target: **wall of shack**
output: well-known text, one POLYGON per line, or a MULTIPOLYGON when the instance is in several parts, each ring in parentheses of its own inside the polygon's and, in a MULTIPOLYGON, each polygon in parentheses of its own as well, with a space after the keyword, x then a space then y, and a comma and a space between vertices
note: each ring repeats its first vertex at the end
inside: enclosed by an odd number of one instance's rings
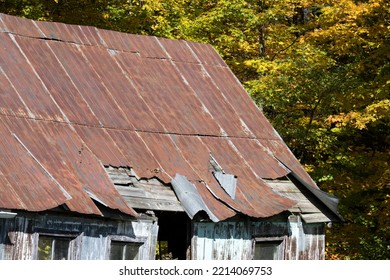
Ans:
POLYGON ((285 221, 255 221, 251 220, 243 221, 234 221, 214 223, 210 222, 194 222, 192 227, 193 235, 191 242, 191 259, 200 260, 249 260, 253 259, 256 241, 262 238, 271 240, 275 239, 282 240, 282 247, 280 259, 291 260, 320 260, 325 258, 325 230, 324 223, 317 223, 307 224, 302 221, 299 216, 291 216, 285 221))
POLYGON ((39 235, 68 236, 72 237, 69 248, 69 259, 90 260, 102 260, 109 259, 110 249, 110 241, 116 241, 135 242, 142 244, 139 249, 139 259, 154 259, 158 228, 157 223, 150 220, 118 220, 94 218, 74 217, 52 214, 42 214, 22 213, 12 219, 0 219, 0 260, 24 260, 37 259, 38 245, 39 235))

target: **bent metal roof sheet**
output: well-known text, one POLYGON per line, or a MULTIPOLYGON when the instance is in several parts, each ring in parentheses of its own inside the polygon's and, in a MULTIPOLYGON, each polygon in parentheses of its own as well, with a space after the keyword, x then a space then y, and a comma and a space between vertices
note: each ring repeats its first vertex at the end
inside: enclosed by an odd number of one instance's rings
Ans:
POLYGON ((289 209, 296 202, 274 193, 262 179, 276 179, 293 172, 314 190, 318 188, 218 54, 210 45, 127 34, 88 27, 34 21, 0 14, 0 132, 2 136, 0 143, 0 208, 40 211, 64 205, 74 212, 102 215, 93 200, 136 217, 136 212, 125 203, 106 174, 104 166, 129 166, 142 178, 156 177, 169 184, 177 175, 184 176, 191 182, 206 206, 219 221, 240 213, 253 217, 268 217, 289 209), (210 168, 210 154, 220 165, 224 172, 235 175, 237 179, 236 192, 234 199, 219 185, 210 168))

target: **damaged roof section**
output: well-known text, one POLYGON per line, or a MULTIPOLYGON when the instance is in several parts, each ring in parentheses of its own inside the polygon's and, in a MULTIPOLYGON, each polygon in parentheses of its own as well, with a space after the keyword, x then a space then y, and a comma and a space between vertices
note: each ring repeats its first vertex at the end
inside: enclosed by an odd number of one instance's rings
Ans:
MULTIPOLYGON (((318 188, 218 54, 210 45, 116 32, 89 27, 34 21, 0 14, 0 131, 5 140, 0 143, 0 192, 9 194, 0 198, 0 208, 40 211, 64 205, 71 211, 86 214, 101 215, 97 203, 136 217, 135 209, 157 208, 185 211, 192 217, 198 211, 205 211, 212 220, 223 220, 241 214, 258 218, 272 216, 292 208, 298 201, 274 191, 266 182, 293 174, 316 196, 318 188), (13 150, 24 163, 12 157, 13 150), (210 154, 218 164, 212 167, 210 154), (137 191, 144 199, 135 200, 137 191), (118 180, 126 180, 122 185, 118 180)), ((319 198, 325 206, 337 211, 327 200, 319 198)))
POLYGON ((129 206, 136 209, 150 210, 167 211, 183 212, 184 210, 175 193, 169 185, 164 183, 156 178, 144 179, 137 176, 131 168, 127 167, 122 167, 106 166, 105 168, 113 184, 129 206))

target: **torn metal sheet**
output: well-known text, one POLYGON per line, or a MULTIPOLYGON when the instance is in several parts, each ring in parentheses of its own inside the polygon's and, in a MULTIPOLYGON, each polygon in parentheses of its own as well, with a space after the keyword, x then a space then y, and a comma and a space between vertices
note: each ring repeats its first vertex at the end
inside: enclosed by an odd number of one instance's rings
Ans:
POLYGON ((233 200, 235 199, 237 183, 237 177, 234 175, 230 174, 226 174, 223 169, 213 156, 210 153, 210 163, 213 169, 212 173, 219 184, 233 200))
POLYGON ((213 174, 216 179, 221 186, 233 200, 234 198, 235 200, 237 182, 237 178, 234 175, 230 174, 226 174, 222 172, 214 172, 213 174))
POLYGON ((171 183, 173 188, 181 203, 184 209, 188 215, 191 219, 198 213, 202 211, 206 212, 211 220, 214 222, 218 222, 219 220, 209 209, 197 191, 195 187, 184 175, 176 174, 171 183))

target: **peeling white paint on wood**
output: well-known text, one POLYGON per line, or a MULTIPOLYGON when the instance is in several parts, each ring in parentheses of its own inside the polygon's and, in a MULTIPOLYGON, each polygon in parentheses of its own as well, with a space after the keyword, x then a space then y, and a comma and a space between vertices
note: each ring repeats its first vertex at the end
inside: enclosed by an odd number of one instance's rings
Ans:
POLYGON ((210 223, 212 222, 194 222, 194 230, 191 244, 193 249, 191 255, 191 259, 214 260, 248 260, 253 259, 254 253, 254 246, 256 238, 263 237, 264 240, 280 240, 282 246, 279 254, 281 259, 288 259, 292 260, 303 259, 325 259, 324 225, 320 223, 314 224, 304 224, 299 217, 293 216, 293 218, 285 222, 265 221, 248 221, 226 222, 210 223))

